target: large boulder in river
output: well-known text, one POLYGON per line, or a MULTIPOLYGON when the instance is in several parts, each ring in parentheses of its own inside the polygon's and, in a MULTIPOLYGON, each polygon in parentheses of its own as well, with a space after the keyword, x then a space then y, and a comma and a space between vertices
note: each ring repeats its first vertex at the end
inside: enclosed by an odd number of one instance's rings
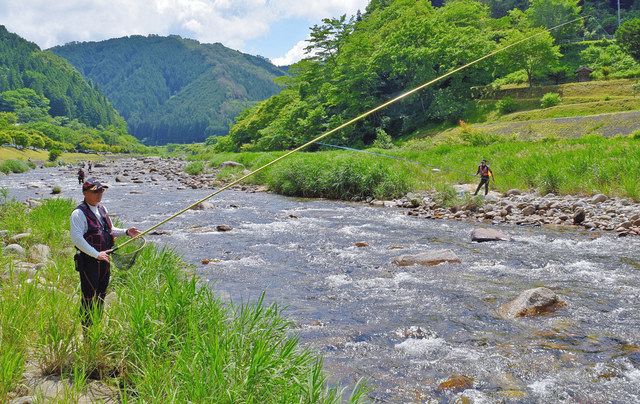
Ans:
POLYGON ((499 307, 498 314, 504 318, 513 318, 529 316, 534 316, 552 312, 565 305, 553 291, 547 288, 542 287, 523 291, 517 298, 510 302, 506 303, 499 307))
POLYGON ((436 250, 425 252, 415 255, 405 255, 397 257, 392 261, 399 266, 408 266, 415 265, 432 266, 447 262, 452 263, 459 263, 461 262, 458 256, 453 251, 446 249, 441 250, 436 250))
POLYGON ((510 237, 501 231, 496 229, 480 228, 476 228, 471 232, 471 237, 472 241, 480 242, 497 241, 509 241, 510 237))

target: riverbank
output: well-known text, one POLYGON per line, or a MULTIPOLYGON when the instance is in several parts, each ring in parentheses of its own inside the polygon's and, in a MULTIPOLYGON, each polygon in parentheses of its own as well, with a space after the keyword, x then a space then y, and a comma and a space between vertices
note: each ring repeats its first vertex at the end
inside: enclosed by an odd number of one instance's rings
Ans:
POLYGON ((79 306, 78 277, 72 262, 73 249, 68 236, 68 218, 75 204, 70 200, 54 198, 41 200, 30 205, 5 199, 0 205, 0 232, 4 245, 0 253, 0 401, 31 402, 35 400, 72 402, 83 401, 118 402, 132 400, 164 402, 213 402, 225 397, 230 401, 292 401, 339 402, 341 397, 336 388, 327 388, 320 359, 309 351, 300 349, 295 338, 288 335, 291 323, 283 318, 278 305, 259 302, 240 306, 223 302, 197 280, 187 265, 173 251, 147 246, 131 269, 114 268, 104 314, 87 332, 82 332, 77 311, 79 306))

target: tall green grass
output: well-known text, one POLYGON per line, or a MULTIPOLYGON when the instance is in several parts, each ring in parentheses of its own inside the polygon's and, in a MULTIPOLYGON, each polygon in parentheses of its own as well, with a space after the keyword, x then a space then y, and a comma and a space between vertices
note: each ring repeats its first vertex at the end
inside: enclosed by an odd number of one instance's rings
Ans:
POLYGON ((0 162, 0 171, 6 174, 11 173, 22 173, 28 171, 31 167, 24 161, 11 159, 0 162))
MULTIPOLYGON (((121 401, 152 402, 339 402, 344 399, 342 391, 327 386, 320 359, 309 351, 301 349, 278 305, 265 303, 262 299, 255 304, 237 305, 222 303, 208 288, 199 286, 197 279, 184 271, 185 264, 170 250, 145 247, 132 268, 124 270, 113 269, 110 290, 116 294, 110 296, 103 315, 93 313, 94 324, 83 333, 78 313, 80 300, 78 275, 72 267, 72 248, 67 234, 68 218, 73 206, 72 201, 56 199, 46 201, 39 207, 29 212, 20 204, 8 200, 0 206, 0 227, 14 233, 31 229, 32 235, 27 244, 45 243, 53 247, 53 259, 31 280, 13 269, 13 261, 0 250, 1 273, 0 294, 0 401, 5 401, 21 381, 26 361, 35 361, 43 375, 59 374, 72 385, 64 399, 78 399, 89 378, 97 378, 119 388, 121 401)), ((363 389, 357 386, 350 400, 360 401, 363 389)))

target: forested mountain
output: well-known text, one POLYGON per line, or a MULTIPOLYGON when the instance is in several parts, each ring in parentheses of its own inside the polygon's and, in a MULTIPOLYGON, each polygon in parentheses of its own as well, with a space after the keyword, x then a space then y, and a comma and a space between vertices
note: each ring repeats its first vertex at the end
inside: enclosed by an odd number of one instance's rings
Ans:
POLYGON ((277 93, 280 89, 272 80, 277 77, 285 73, 263 58, 249 55, 227 48, 220 44, 202 44, 196 41, 175 36, 164 37, 151 35, 149 36, 133 36, 97 42, 72 43, 50 49, 55 53, 67 59, 102 91, 107 95, 113 104, 126 120, 130 131, 140 139, 144 139, 148 144, 183 143, 201 141, 211 135, 225 134, 237 114, 254 103, 277 93))
POLYGON ((28 88, 45 97, 49 100, 49 113, 53 116, 63 116, 77 120, 92 127, 124 124, 122 119, 102 94, 88 83, 66 60, 47 51, 41 51, 37 45, 26 40, 15 34, 8 32, 4 26, 0 25, 0 92, 28 88))

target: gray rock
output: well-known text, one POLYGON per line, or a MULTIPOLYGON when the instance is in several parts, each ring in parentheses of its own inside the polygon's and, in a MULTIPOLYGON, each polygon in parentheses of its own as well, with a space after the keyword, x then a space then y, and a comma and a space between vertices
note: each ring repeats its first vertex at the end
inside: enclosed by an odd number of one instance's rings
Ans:
POLYGON ((455 263, 459 263, 461 262, 458 256, 453 251, 446 249, 442 250, 429 251, 415 255, 405 255, 397 257, 392 261, 397 265, 404 266, 418 265, 429 266, 434 266, 444 262, 455 263))
POLYGON ((504 318, 514 318, 528 316, 534 316, 552 312, 565 305, 553 291, 547 288, 542 287, 523 291, 517 298, 510 302, 506 303, 499 307, 498 314, 504 318))
POLYGON ((224 224, 220 225, 218 225, 216 226, 216 230, 220 232, 224 232, 231 231, 232 229, 232 227, 224 224))
POLYGON ((212 203, 205 201, 198 204, 191 208, 193 210, 203 210, 212 209, 215 207, 212 203))
POLYGON ((25 232, 27 233, 22 233, 15 235, 9 239, 11 240, 9 241, 15 242, 27 238, 31 236, 31 233, 29 232, 25 232))
POLYGON ((536 212, 536 208, 535 207, 531 205, 527 205, 522 209, 522 213, 524 216, 528 216, 533 214, 536 212))
POLYGON ((244 167, 244 165, 240 163, 233 161, 226 161, 222 163, 221 163, 219 167, 221 168, 228 167, 244 167))
POLYGON ((520 190, 516 189, 509 189, 505 194, 506 197, 513 196, 521 195, 522 193, 520 190))
POLYGON ((497 241, 509 241, 510 237, 501 231, 496 229, 482 228, 477 228, 472 231, 471 236, 472 241, 480 242, 497 241))
POLYGON ((597 194, 593 196, 591 200, 592 203, 600 203, 604 202, 608 200, 608 197, 605 195, 601 194, 597 194))
POLYGON ((115 182, 125 182, 125 179, 121 176, 116 176, 115 178, 115 182))
POLYGON ((22 397, 16 398, 10 401, 9 404, 34 404, 38 401, 36 401, 36 397, 32 396, 24 396, 22 397))
POLYGON ((36 244, 31 246, 29 250, 29 259, 33 262, 39 263, 43 263, 50 259, 51 255, 50 247, 46 245, 42 244, 36 244))
POLYGON ((3 248, 5 253, 10 253, 23 257, 26 255, 25 249, 21 246, 17 244, 10 244, 3 248))

